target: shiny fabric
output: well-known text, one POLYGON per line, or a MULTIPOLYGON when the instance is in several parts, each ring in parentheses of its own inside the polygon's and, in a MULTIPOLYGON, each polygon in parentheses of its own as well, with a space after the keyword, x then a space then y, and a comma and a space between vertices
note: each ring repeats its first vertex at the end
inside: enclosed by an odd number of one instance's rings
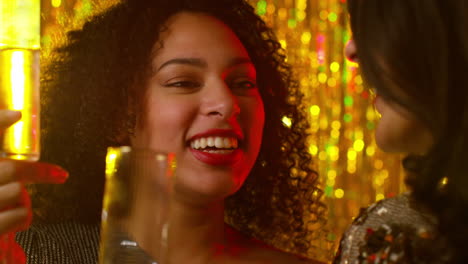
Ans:
POLYGON ((343 235, 337 255, 333 263, 338 264, 375 263, 447 263, 450 255, 445 242, 437 233, 436 228, 436 219, 414 203, 409 194, 403 194, 398 196, 380 201, 361 211, 359 215, 348 229, 343 235))

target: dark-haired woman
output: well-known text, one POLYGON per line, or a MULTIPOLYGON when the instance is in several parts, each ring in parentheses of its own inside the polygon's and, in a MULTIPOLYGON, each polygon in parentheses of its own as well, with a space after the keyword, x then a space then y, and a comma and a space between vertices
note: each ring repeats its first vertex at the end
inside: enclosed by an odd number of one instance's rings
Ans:
POLYGON ((468 168, 466 160, 468 152, 468 92, 466 78, 468 70, 468 2, 459 0, 394 0, 390 1, 368 0, 348 0, 353 38, 348 44, 345 51, 348 58, 359 63, 363 75, 376 94, 375 106, 382 116, 376 131, 376 142, 383 151, 408 153, 402 164, 407 173, 407 183, 411 190, 409 193, 381 201, 364 210, 344 235, 336 263, 468 263, 468 226, 465 221, 468 217, 468 168))

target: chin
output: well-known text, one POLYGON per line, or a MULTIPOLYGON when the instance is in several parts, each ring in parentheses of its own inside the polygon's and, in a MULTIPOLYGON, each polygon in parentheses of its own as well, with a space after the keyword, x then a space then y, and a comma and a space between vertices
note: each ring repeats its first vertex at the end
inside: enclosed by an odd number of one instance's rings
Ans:
POLYGON ((389 153, 407 153, 408 151, 405 146, 401 146, 401 142, 398 142, 392 141, 388 139, 379 139, 379 137, 376 137, 376 143, 379 148, 380 149, 384 152, 389 153))
POLYGON ((245 177, 241 178, 237 177, 231 173, 223 172, 194 172, 192 169, 192 173, 186 174, 180 174, 175 177, 174 193, 181 199, 190 203, 202 204, 222 200, 236 192, 241 186, 245 177))
POLYGON ((403 152, 398 148, 398 144, 395 144, 395 142, 391 140, 387 137, 381 135, 381 133, 376 133, 376 144, 379 148, 381 150, 384 152, 389 153, 394 153, 403 152))
POLYGON ((386 153, 399 153, 404 151, 401 151, 392 146, 388 146, 384 144, 380 144, 378 142, 377 145, 379 148, 381 150, 386 153))

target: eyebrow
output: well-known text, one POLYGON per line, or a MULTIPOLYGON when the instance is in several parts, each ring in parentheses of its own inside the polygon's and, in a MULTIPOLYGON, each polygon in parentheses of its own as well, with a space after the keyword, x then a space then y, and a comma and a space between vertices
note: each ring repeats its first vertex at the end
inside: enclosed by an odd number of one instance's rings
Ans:
POLYGON ((157 69, 157 72, 161 70, 163 68, 167 66, 172 64, 176 64, 189 65, 198 67, 202 68, 206 68, 208 66, 207 65, 206 61, 203 60, 198 58, 174 58, 176 59, 172 59, 165 62, 157 69))
MULTIPOLYGON (((205 68, 208 66, 207 62, 203 59, 199 58, 175 58, 165 62, 158 68, 156 72, 158 72, 163 68, 167 66, 172 64, 176 64, 189 65, 201 68, 205 68)), ((243 57, 236 57, 229 62, 228 67, 232 67, 241 64, 253 64, 253 62, 249 59, 251 58, 243 57)))

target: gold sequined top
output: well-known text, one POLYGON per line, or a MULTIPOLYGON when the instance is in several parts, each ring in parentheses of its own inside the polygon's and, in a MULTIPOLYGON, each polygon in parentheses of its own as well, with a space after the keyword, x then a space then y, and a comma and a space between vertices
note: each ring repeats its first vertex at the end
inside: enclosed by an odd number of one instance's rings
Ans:
POLYGON ((333 263, 338 264, 349 264, 364 263, 368 264, 387 263, 447 263, 450 255, 447 249, 445 241, 438 236, 436 230, 436 221, 434 217, 417 206, 412 200, 409 194, 408 193, 380 201, 361 211, 359 215, 348 229, 343 235, 337 255, 333 263))

